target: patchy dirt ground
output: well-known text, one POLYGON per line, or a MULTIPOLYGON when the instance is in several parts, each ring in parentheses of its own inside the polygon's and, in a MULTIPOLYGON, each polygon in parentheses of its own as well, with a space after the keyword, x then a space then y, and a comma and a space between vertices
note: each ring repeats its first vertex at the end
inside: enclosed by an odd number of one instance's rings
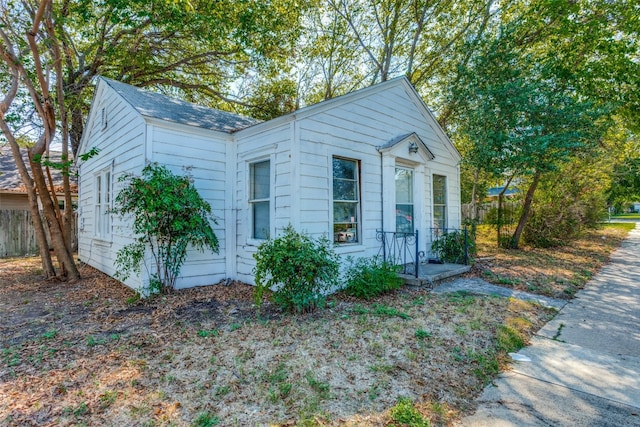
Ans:
POLYGON ((539 248, 525 247, 519 250, 500 249, 496 247, 494 232, 487 227, 479 227, 477 236, 479 252, 477 261, 470 274, 495 284, 520 290, 561 299, 571 299, 579 289, 583 288, 585 284, 607 261, 612 251, 618 247, 629 231, 635 227, 635 223, 612 223, 600 229, 584 232, 580 238, 564 246, 549 248, 539 248))
POLYGON ((0 260, 0 426, 126 425, 130 426, 285 425, 394 425, 389 410, 402 398, 408 398, 433 425, 445 425, 473 406, 472 401, 506 361, 506 340, 525 340, 552 316, 552 312, 520 301, 457 294, 436 297, 426 290, 406 288, 367 303, 336 294, 327 309, 305 315, 284 315, 267 303, 259 314, 252 303, 252 287, 238 283, 187 290, 144 302, 137 301, 133 292, 88 266, 82 266, 83 279, 74 283, 40 280, 38 259, 0 260))

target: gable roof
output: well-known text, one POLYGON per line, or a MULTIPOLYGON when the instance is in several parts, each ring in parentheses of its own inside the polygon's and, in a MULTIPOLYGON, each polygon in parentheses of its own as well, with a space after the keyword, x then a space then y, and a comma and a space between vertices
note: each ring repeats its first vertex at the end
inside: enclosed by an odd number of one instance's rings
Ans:
POLYGON ((162 94, 151 92, 120 82, 100 76, 98 83, 103 82, 116 92, 140 114, 147 117, 231 134, 239 131, 260 132, 269 127, 284 122, 313 115, 324 110, 368 96, 370 93, 380 91, 392 86, 402 86, 412 101, 422 112, 428 124, 441 139, 449 153, 460 162, 462 157, 448 136, 440 126, 432 112, 410 82, 405 76, 399 77, 334 98, 311 105, 265 122, 255 119, 175 99, 162 94))
POLYGON ((123 98, 139 113, 144 116, 181 124, 193 126, 222 132, 231 133, 259 123, 259 120, 254 119, 236 114, 202 106, 173 98, 159 93, 152 92, 127 84, 103 77, 98 77, 123 98))
POLYGON ((406 76, 401 76, 336 97, 307 106, 295 111, 259 124, 249 129, 242 130, 242 133, 248 133, 259 132, 266 127, 273 126, 287 121, 294 120, 314 115, 327 110, 368 96, 372 93, 386 90, 391 87, 398 86, 403 87, 410 100, 419 108, 427 123, 442 140, 447 151, 456 159, 460 161, 462 157, 458 150, 439 124, 430 108, 426 104, 406 76))
MULTIPOLYGON (((11 148, 8 145, 0 146, 0 192, 25 192, 25 188, 21 178, 13 156, 11 148)), ((51 168, 51 174, 57 191, 57 187, 62 186, 62 176, 61 171, 51 168)), ((28 171, 31 175, 31 168, 29 163, 28 152, 27 148, 21 148, 20 151, 28 171)), ((55 162, 61 160, 61 152, 50 152, 50 159, 55 162)), ((72 188, 72 192, 76 192, 76 186, 77 178, 74 174, 70 174, 70 179, 72 188)))

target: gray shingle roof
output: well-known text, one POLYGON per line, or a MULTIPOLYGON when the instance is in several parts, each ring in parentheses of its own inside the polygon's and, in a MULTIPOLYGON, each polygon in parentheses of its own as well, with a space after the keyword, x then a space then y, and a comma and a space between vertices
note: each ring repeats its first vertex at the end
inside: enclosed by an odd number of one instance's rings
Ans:
POLYGON ((258 120, 231 113, 190 103, 169 97, 162 94, 147 91, 127 84, 103 77, 99 77, 135 108, 141 115, 181 124, 189 125, 222 132, 231 133, 261 122, 258 120))
MULTIPOLYGON (((11 149, 8 145, 0 146, 0 190, 7 191, 15 191, 19 192, 24 191, 24 186, 13 157, 11 149)), ((60 171, 51 168, 52 177, 55 185, 62 185, 62 175, 60 171)), ((27 149, 22 148, 21 153, 30 174, 31 170, 28 159, 27 149)), ((61 158, 61 153, 57 152, 50 152, 51 161, 59 161, 61 158)), ((71 173, 70 179, 73 186, 77 180, 76 176, 71 173)))

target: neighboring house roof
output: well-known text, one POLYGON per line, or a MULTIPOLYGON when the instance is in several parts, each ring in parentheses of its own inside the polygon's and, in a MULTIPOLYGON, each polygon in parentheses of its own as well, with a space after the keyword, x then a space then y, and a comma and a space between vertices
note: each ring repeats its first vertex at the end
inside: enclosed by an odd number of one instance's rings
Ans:
MULTIPOLYGON (((498 197, 500 193, 504 188, 505 187, 491 187, 493 188, 489 188, 487 195, 489 197, 498 197)), ((517 188, 511 187, 505 191, 504 196, 513 196, 519 194, 519 190, 517 188)))
POLYGON ((137 112, 144 116, 168 121, 180 124, 189 125, 222 132, 231 133, 259 123, 259 120, 223 111, 194 104, 166 96, 162 94, 148 91, 123 83, 103 77, 99 77, 128 102, 137 112))
MULTIPOLYGON (((16 165, 10 146, 0 146, 0 192, 6 192, 25 193, 25 188, 16 165)), ((60 171, 55 169, 50 168, 56 190, 58 193, 58 187, 62 187, 62 175, 60 171)), ((20 151, 30 174, 31 172, 27 149, 21 147, 20 151)), ((70 177, 72 190, 74 193, 77 192, 77 177, 73 173, 70 177)), ((61 152, 50 152, 50 158, 54 161, 61 159, 61 152)))

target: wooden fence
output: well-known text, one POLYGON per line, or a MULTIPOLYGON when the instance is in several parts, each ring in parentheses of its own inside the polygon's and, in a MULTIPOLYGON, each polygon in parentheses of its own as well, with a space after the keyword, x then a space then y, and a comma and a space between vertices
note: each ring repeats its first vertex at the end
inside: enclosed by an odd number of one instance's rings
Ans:
MULTIPOLYGON (((35 232, 32 221, 31 212, 27 210, 0 210, 0 258, 17 256, 38 255, 38 247, 35 232)), ((74 244, 74 251, 77 246, 77 215, 75 215, 72 227, 72 237, 74 244)))
MULTIPOLYGON (((482 224, 486 222, 487 217, 492 210, 497 210, 498 206, 498 200, 493 200, 493 201, 481 203, 476 205, 476 215, 475 217, 478 223, 482 224)), ((473 211, 473 205, 469 203, 467 204, 462 204, 462 218, 463 222, 474 218, 473 211)), ((508 211, 510 216, 520 207, 520 203, 514 201, 508 200, 504 202, 504 206, 508 211)), ((509 218, 512 220, 515 218, 509 218)))

